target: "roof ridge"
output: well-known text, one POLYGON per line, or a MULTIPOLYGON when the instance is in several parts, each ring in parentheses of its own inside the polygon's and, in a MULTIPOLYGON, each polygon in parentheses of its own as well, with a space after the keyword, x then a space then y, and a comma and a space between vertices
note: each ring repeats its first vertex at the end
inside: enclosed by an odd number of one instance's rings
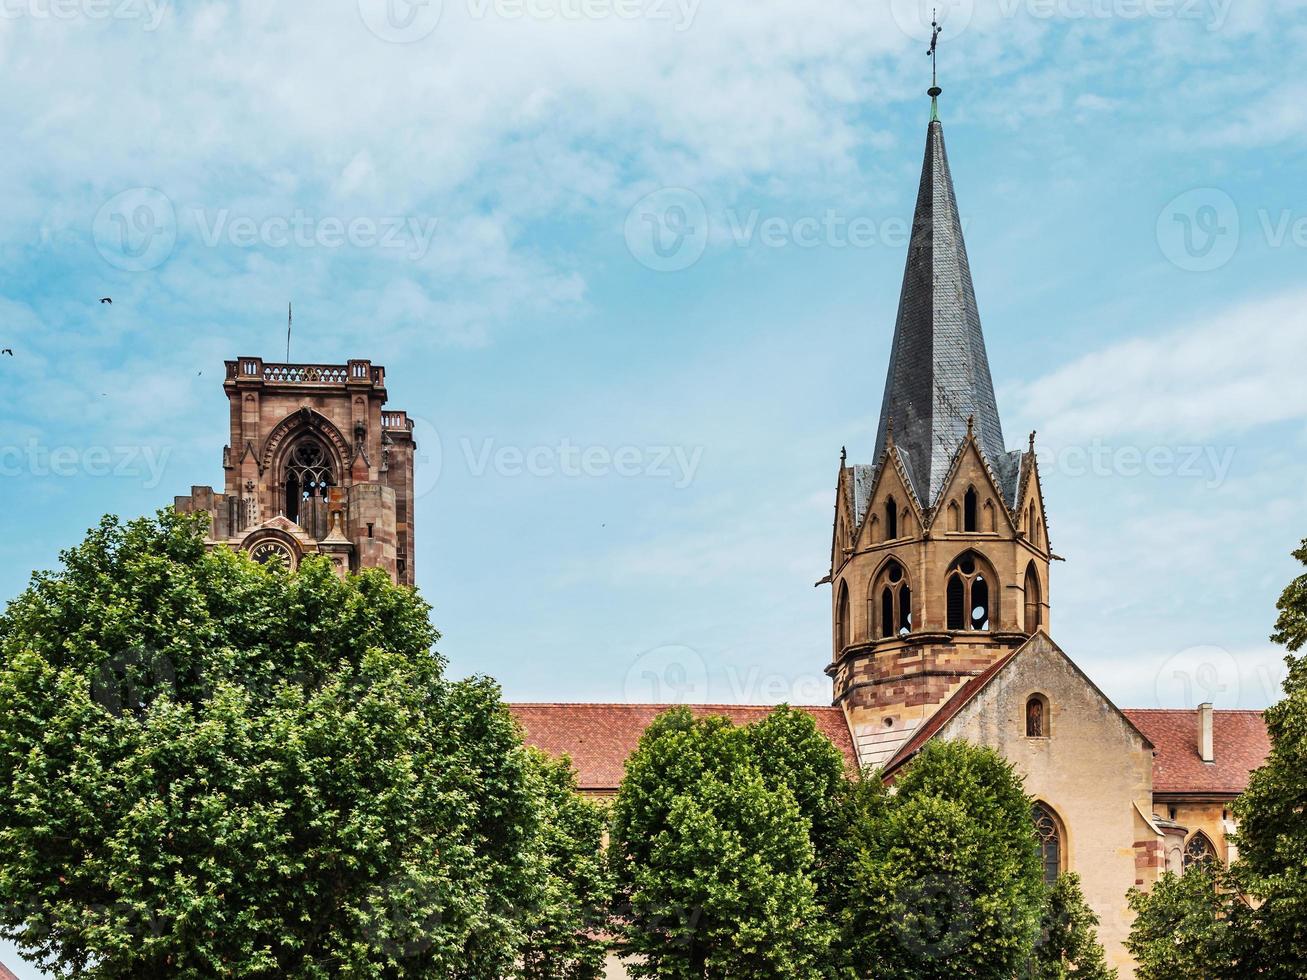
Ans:
MULTIPOLYGON (((1120 710, 1141 713, 1170 713, 1187 715, 1196 714, 1199 708, 1147 708, 1124 707, 1120 710)), ((1226 708, 1214 708, 1213 713, 1218 714, 1248 714, 1259 715, 1264 714, 1266 709, 1226 708)))
POLYGON ((673 708, 677 707, 698 708, 734 708, 773 709, 784 706, 799 709, 839 710, 836 706, 825 704, 801 704, 782 701, 770 704, 715 702, 613 702, 591 701, 504 701, 507 706, 532 707, 591 707, 614 708, 673 708))

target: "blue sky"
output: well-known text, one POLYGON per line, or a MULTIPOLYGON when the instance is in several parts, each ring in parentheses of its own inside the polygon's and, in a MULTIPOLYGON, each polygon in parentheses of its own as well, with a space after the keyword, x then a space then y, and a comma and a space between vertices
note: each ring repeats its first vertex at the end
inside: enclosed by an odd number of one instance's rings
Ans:
MULTIPOLYGON (((929 65, 919 4, 777 0, 451 0, 408 9, 403 2, 253 3, 6 0, 0 23, 0 120, 8 149, 0 158, 0 313, 2 445, 0 596, 11 597, 104 513, 145 514, 195 484, 218 483, 226 423, 221 360, 241 354, 283 357, 286 301, 295 300, 295 361, 369 357, 387 367, 392 404, 420 418, 416 564, 454 672, 493 674, 512 700, 826 701, 830 596, 812 584, 826 573, 839 447, 870 461, 927 118, 929 65)), ((1283 668, 1268 639, 1278 592, 1297 571, 1288 551, 1306 534, 1307 199, 1303 195, 1307 113, 1302 4, 1205 0, 1007 0, 942 5, 941 109, 1008 446, 1038 428, 1056 565, 1051 591, 1053 635, 1119 704, 1261 706, 1273 698, 1283 668)))

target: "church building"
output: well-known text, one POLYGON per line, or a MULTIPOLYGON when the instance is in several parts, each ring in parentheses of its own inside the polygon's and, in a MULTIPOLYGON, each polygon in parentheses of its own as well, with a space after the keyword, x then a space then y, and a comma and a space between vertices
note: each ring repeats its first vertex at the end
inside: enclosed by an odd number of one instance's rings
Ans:
MULTIPOLYGON (((1008 450, 994 391, 934 89, 932 110, 874 451, 869 463, 850 463, 842 451, 836 477, 828 584, 830 588, 833 704, 806 708, 853 769, 870 769, 892 780, 931 739, 964 739, 996 749, 1022 772, 1032 798, 1046 875, 1077 871, 1112 963, 1129 977, 1127 891, 1196 860, 1232 860, 1230 805, 1270 749, 1259 711, 1119 709, 1053 639, 1053 540, 1031 433, 1021 449, 1008 450)), ((328 554, 341 573, 381 567, 400 584, 414 584, 413 426, 403 411, 388 410, 384 368, 360 359, 337 365, 267 363, 254 356, 226 362, 231 437, 222 454, 224 488, 196 487, 175 502, 179 511, 208 513, 211 541, 296 566, 305 554, 328 554)), ((642 732, 667 705, 519 704, 510 706, 531 744, 573 758, 583 793, 601 798, 613 795, 642 732)), ((746 724, 764 717, 771 706, 699 705, 692 710, 746 724)))
MULTIPOLYGON (((1022 449, 1008 450, 998 411, 937 104, 939 89, 931 88, 932 110, 872 463, 850 463, 842 451, 836 482, 829 574, 821 582, 831 587, 833 706, 806 708, 854 768, 874 769, 891 781, 932 738, 962 739, 994 748, 1017 767, 1032 798, 1046 878, 1069 869, 1079 874, 1111 963, 1130 977, 1134 967, 1123 945, 1130 928, 1126 892, 1197 860, 1232 860, 1230 805, 1270 749, 1259 711, 1119 709, 1052 639, 1051 564, 1056 561, 1032 432, 1022 449)), ((612 795, 643 730, 663 706, 548 704, 512 706, 530 741, 551 753, 571 755, 586 793, 612 795)), ((721 714, 742 725, 766 715, 766 706, 696 706, 696 714, 721 714)))

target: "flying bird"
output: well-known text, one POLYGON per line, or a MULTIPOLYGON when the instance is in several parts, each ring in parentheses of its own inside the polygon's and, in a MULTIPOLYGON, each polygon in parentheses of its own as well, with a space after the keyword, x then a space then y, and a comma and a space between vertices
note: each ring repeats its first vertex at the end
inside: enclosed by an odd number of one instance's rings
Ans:
POLYGON ((107 296, 100 298, 99 302, 102 304, 108 304, 112 305, 112 298, 107 296))
POLYGON ((0 349, 0 355, 14 356, 13 350, 10 348, 0 349))

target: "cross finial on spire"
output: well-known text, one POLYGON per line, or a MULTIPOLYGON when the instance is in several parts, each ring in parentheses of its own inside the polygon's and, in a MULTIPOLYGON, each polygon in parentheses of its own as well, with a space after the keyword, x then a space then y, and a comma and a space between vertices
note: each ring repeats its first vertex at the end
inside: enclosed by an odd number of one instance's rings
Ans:
POLYGON ((937 99, 943 90, 938 86, 937 75, 937 47, 942 28, 939 23, 936 9, 932 9, 932 31, 930 45, 927 54, 932 58, 932 85, 927 94, 931 97, 931 122, 939 121, 937 99))
POLYGON ((840 457, 842 466, 846 463, 847 459, 847 449, 844 445, 841 448, 841 455, 840 457))

